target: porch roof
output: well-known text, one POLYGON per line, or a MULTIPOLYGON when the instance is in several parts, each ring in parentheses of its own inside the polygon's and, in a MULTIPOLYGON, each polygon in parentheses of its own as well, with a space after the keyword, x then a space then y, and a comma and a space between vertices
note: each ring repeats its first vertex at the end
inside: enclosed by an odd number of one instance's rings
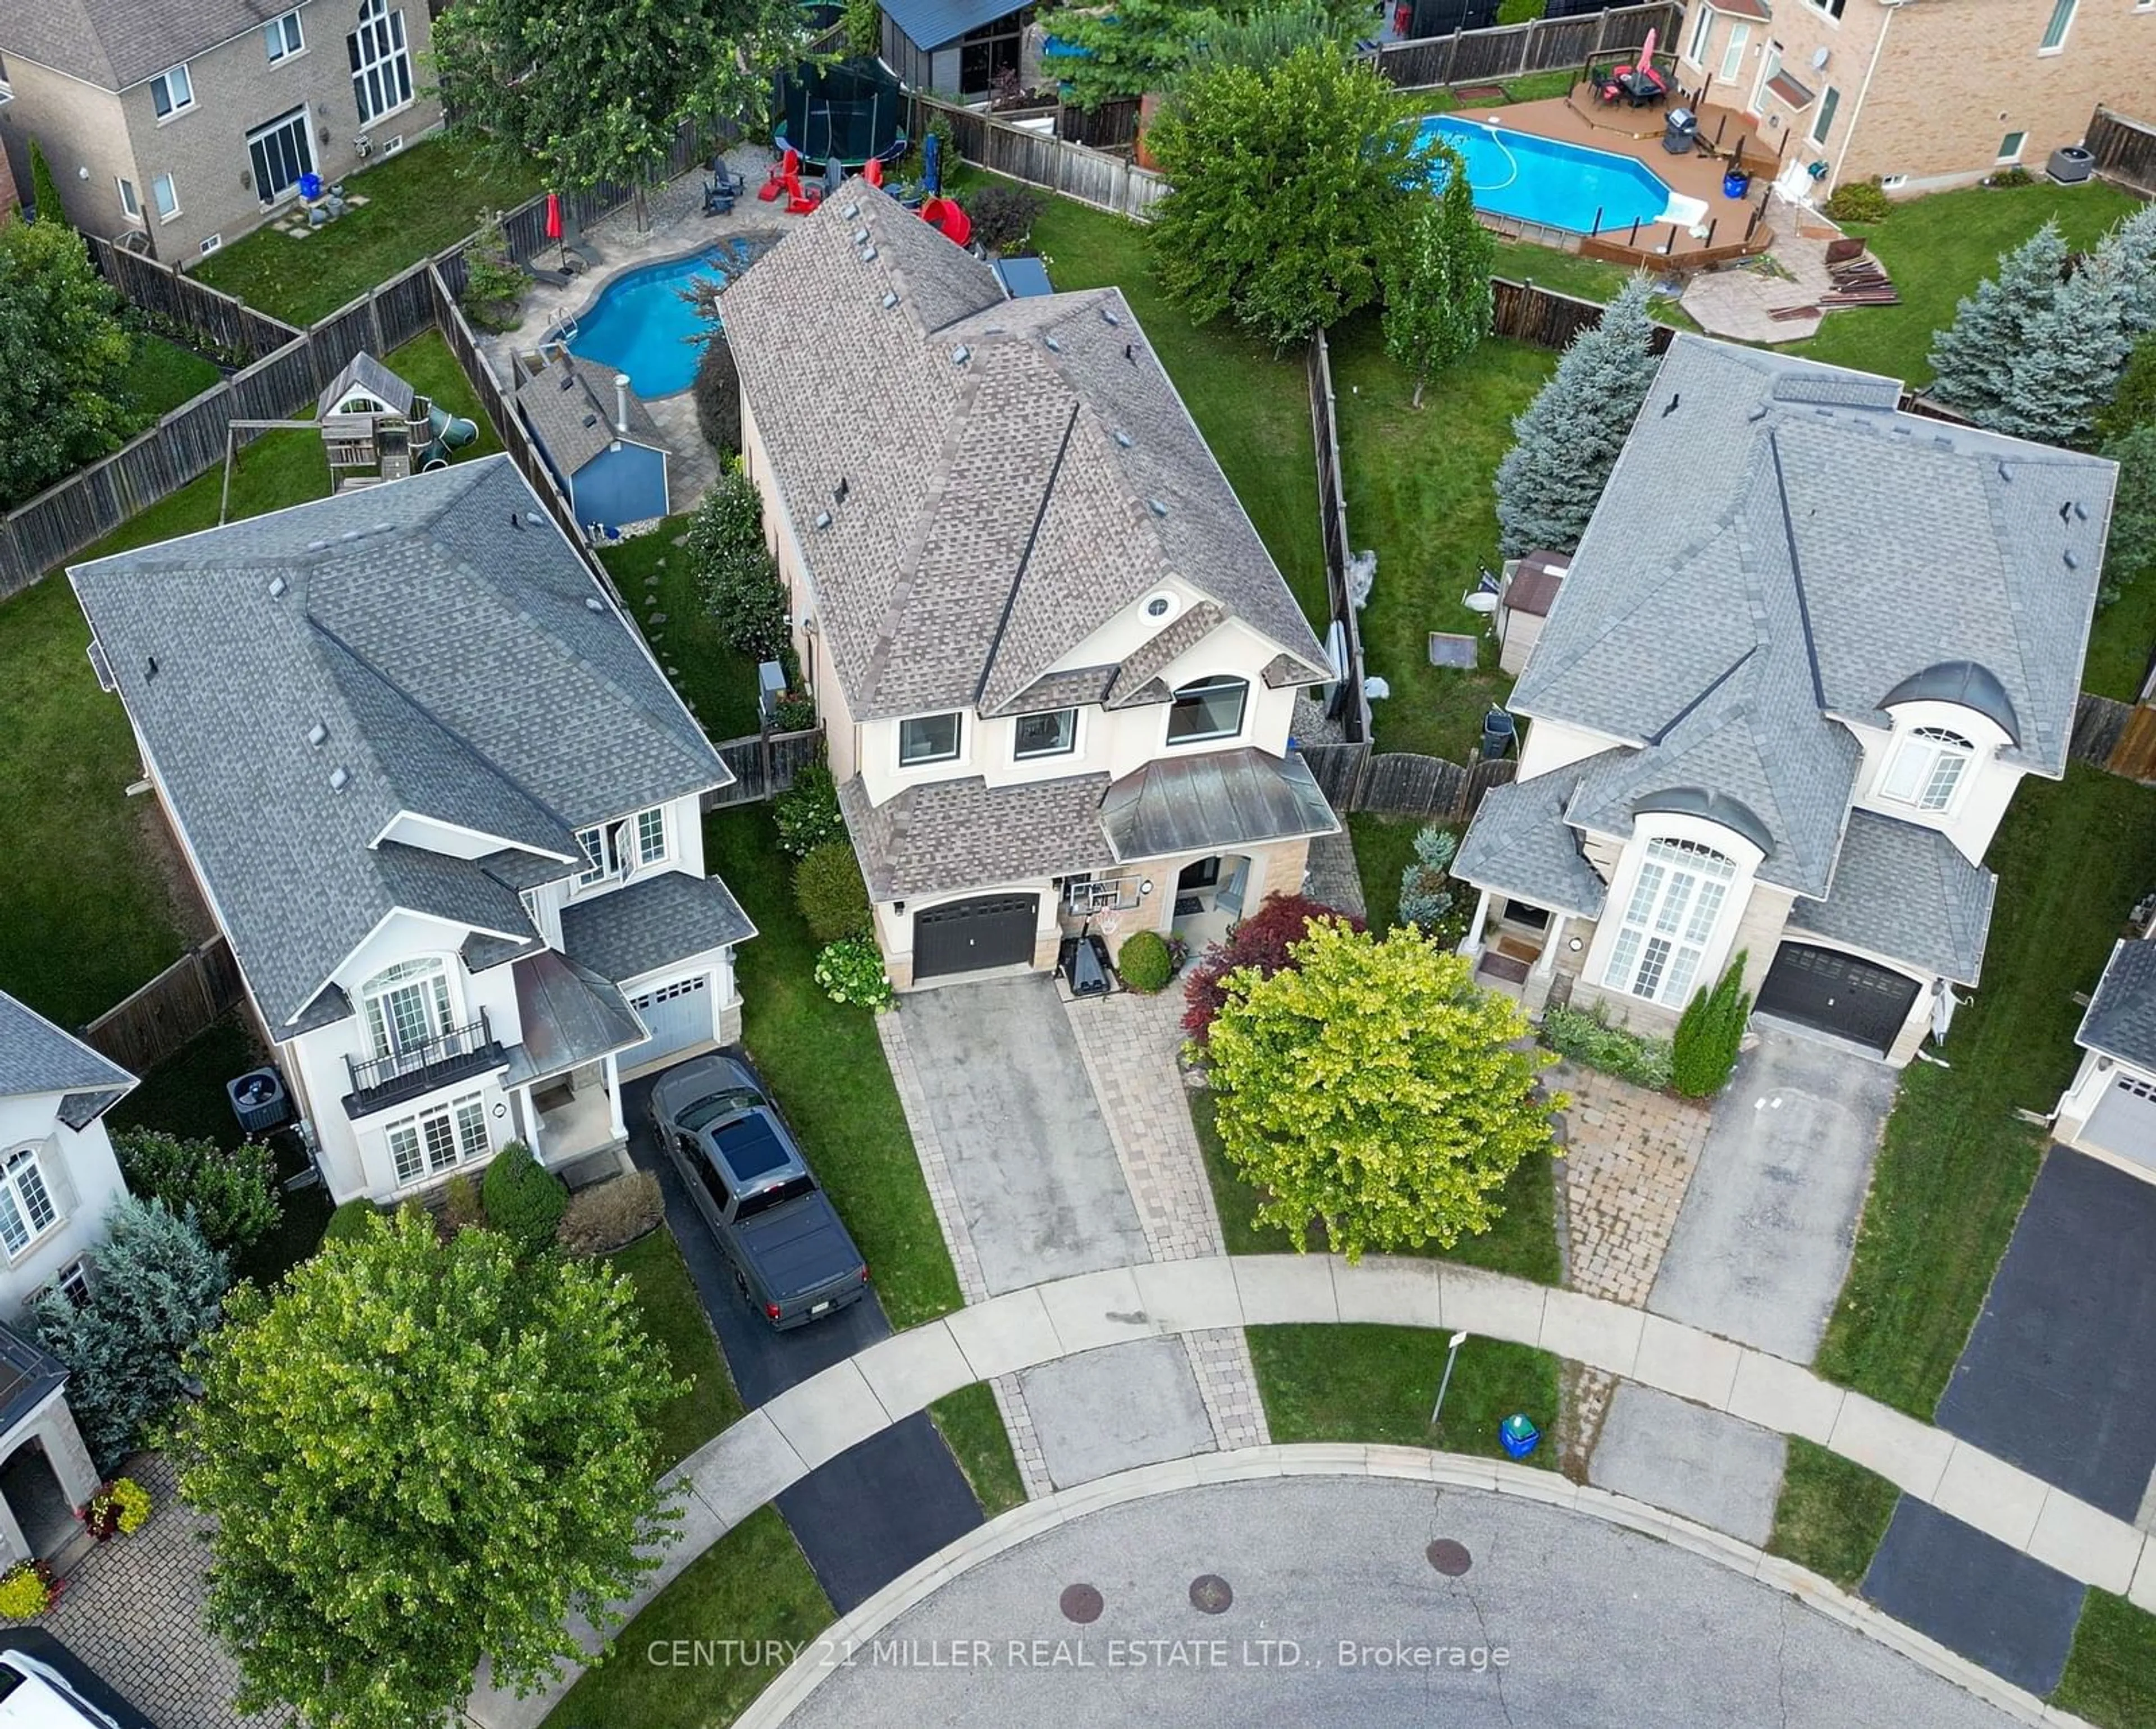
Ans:
POLYGON ((1111 785, 1101 801, 1099 822, 1120 862, 1198 852, 1218 852, 1253 844, 1337 833, 1340 825, 1307 765, 1298 754, 1278 759, 1254 748, 1157 759, 1111 785))
POLYGON ((1824 900, 1797 900, 1788 919, 1790 929, 1851 945, 1972 987, 1979 980, 1996 886, 1994 875, 1967 860, 1939 831, 1859 810, 1851 815, 1831 890, 1824 900))
POLYGON ((5 1325, 0 1325, 0 1437, 65 1383, 69 1371, 56 1357, 5 1325))
POLYGON ((517 965, 514 975, 523 1042, 512 1050, 503 1084, 515 1088, 564 1072, 644 1042, 648 1033, 616 985, 562 955, 543 949, 517 965))
POLYGON ((1452 874, 1476 886, 1517 897, 1537 905, 1589 919, 1599 918, 1608 889, 1582 853, 1579 834, 1566 821, 1565 810, 1583 777, 1625 754, 1614 750, 1532 779, 1491 789, 1485 795, 1452 865, 1452 874))

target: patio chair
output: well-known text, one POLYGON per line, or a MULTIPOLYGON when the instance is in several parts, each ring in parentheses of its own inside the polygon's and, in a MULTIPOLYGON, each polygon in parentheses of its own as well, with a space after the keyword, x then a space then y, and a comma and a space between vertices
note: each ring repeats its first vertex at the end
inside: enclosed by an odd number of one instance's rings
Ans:
POLYGON ((703 214, 706 216, 732 213, 737 199, 746 188, 746 180, 728 172, 722 157, 714 157, 711 178, 703 182, 703 214))

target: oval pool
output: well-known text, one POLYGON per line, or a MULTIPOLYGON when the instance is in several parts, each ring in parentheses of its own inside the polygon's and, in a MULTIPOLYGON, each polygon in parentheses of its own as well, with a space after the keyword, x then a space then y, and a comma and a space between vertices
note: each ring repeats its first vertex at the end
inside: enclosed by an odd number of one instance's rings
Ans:
POLYGON ((1445 114, 1426 117, 1419 129, 1421 137, 1435 136, 1460 154, 1477 207, 1502 215, 1584 234, 1594 233, 1599 214, 1600 230, 1629 228, 1633 222, 1697 221, 1705 210, 1699 200, 1678 196, 1645 165, 1625 157, 1445 114))
POLYGON ((681 292, 700 277, 727 283, 747 270, 778 238, 774 235, 734 236, 729 241, 690 255, 632 270, 607 282, 588 310, 580 315, 568 348, 579 358, 629 374, 638 397, 647 400, 685 390, 693 381, 707 326, 681 292))

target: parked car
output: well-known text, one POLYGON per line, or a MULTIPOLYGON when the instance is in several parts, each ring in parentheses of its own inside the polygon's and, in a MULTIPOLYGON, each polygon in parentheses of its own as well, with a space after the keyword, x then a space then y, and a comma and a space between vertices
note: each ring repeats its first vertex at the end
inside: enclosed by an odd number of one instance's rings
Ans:
POLYGON ((38 1629, 11 1629, 0 1632, 0 1729, 157 1729, 152 1721, 94 1673, 59 1639, 38 1629))
POLYGON ((660 1137, 726 1256, 744 1298, 777 1330, 796 1327, 857 1302, 869 1287, 867 1264, 810 1170, 776 1106, 746 1068, 731 1058, 711 1055, 665 1074, 652 1089, 650 1109, 660 1137))

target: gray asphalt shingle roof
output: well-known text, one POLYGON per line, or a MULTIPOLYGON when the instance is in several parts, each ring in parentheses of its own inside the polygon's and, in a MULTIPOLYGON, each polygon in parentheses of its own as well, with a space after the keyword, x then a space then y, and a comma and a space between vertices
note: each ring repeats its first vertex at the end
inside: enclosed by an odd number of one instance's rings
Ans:
POLYGON ((1550 908, 1590 919, 1599 919, 1606 899, 1606 887, 1582 854, 1579 835, 1565 821, 1565 811, 1582 780, 1623 759, 1624 752, 1609 752, 1528 780, 1493 788, 1486 793, 1454 861, 1452 874, 1466 882, 1550 908))
POLYGON ((1966 859, 1943 834, 1870 811, 1852 812, 1830 893, 1825 899, 1798 899, 1791 908, 1788 926, 1910 965, 1963 985, 1974 985, 1979 979, 1996 887, 1994 874, 1966 859))
POLYGON ((70 1127, 80 1130, 137 1083, 135 1076, 5 992, 0 992, 0 1098, 57 1093, 65 1095, 59 1113, 70 1127))
POLYGON ((0 54, 18 56, 110 90, 121 90, 257 27, 291 9, 290 0, 0 0, 0 54))
POLYGON ((2128 939, 2117 943, 2076 1033, 2076 1042, 2083 1047, 2147 1070, 2156 1071, 2156 941, 2128 939))
POLYGON ((73 583, 254 993, 275 1032, 290 1025, 367 933, 398 908, 459 919, 512 937, 530 933, 514 890, 559 862, 534 861, 499 877, 478 862, 377 842, 403 811, 494 836, 510 851, 575 852, 575 828, 731 782, 732 777, 649 654, 504 455, 337 497, 72 568, 73 583))
POLYGON ((405 416, 410 414, 415 394, 412 386, 367 351, 360 351, 317 396, 317 419, 327 419, 341 401, 356 389, 365 391, 405 416))
POLYGON ((755 936, 757 929, 722 880, 668 870, 610 893, 572 903, 561 914, 564 951, 578 965, 617 981, 638 979, 675 962, 755 936))
POLYGON ((1110 777, 1099 773, 990 789, 980 776, 914 785, 871 809, 859 775, 840 785, 840 805, 873 898, 879 901, 1108 867, 1117 862, 1101 826, 1100 805, 1110 777))
POLYGON ((795 526, 851 713, 865 720, 968 705, 1003 713, 1086 637, 1172 575, 1304 663, 1310 682, 1327 677, 1322 649, 1119 291, 1107 289, 1006 301, 993 272, 875 188, 856 178, 799 223, 727 295, 728 332, 773 476, 795 526))
POLYGON ((609 368, 592 368, 564 352, 551 355, 539 374, 528 377, 521 372, 515 401, 559 474, 572 476, 619 439, 666 453, 670 448, 647 407, 632 389, 628 394, 625 434, 617 430, 616 374, 609 368))

